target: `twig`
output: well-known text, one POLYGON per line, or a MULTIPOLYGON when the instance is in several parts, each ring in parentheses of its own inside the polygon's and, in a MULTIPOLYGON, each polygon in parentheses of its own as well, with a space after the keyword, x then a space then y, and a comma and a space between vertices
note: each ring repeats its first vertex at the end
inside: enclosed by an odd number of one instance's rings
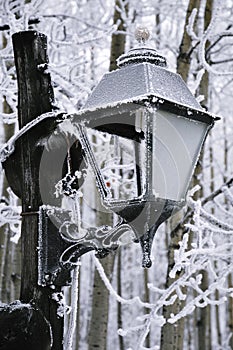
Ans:
MULTIPOLYGON (((35 24, 39 24, 40 23, 40 19, 38 18, 32 18, 34 19, 29 19, 28 24, 29 25, 35 24)), ((1 26, 0 27, 0 31, 5 31, 10 30, 10 25, 6 24, 1 26)))
MULTIPOLYGON (((224 183, 217 189, 208 196, 202 199, 201 202, 201 206, 203 206, 207 204, 209 202, 213 200, 219 195, 223 193, 224 186, 230 188, 233 184, 233 178, 231 178, 226 182, 224 183)), ((182 229, 183 229, 184 223, 188 221, 187 220, 191 218, 194 212, 194 209, 189 207, 184 217, 181 222, 180 221, 176 227, 175 227, 171 233, 171 235, 175 233, 177 230, 182 229)))

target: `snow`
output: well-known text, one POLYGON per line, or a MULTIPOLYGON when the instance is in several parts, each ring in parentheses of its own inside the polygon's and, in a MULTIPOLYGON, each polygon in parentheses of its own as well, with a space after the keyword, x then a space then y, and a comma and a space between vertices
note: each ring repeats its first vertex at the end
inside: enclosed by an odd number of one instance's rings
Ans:
POLYGON ((56 292, 52 294, 52 299, 56 301, 57 303, 57 313, 58 317, 64 317, 65 314, 69 314, 71 311, 71 307, 69 307, 66 303, 63 292, 56 292))
MULTIPOLYGON (((175 300, 186 301, 186 306, 178 313, 171 313, 169 322, 175 326, 178 320, 192 314, 196 309, 210 305, 212 312, 217 306, 220 313, 222 343, 218 344, 215 327, 215 317, 211 317, 212 345, 217 349, 230 349, 230 336, 227 327, 226 298, 231 299, 233 292, 227 281, 233 270, 232 262, 233 250, 232 244, 233 220, 231 209, 233 201, 232 189, 226 186, 221 186, 225 178, 232 175, 232 150, 231 137, 232 133, 231 88, 232 64, 210 65, 205 54, 207 41, 220 42, 214 49, 220 58, 232 58, 230 40, 233 31, 224 29, 232 21, 230 17, 232 4, 216 1, 210 27, 203 31, 203 20, 200 15, 197 33, 195 22, 198 12, 195 8, 189 19, 188 32, 191 38, 195 58, 192 62, 189 85, 193 93, 198 91, 203 75, 207 70, 211 75, 210 84, 211 98, 210 109, 226 114, 225 134, 223 122, 209 143, 207 153, 213 146, 214 154, 212 164, 206 154, 204 158, 204 180, 201 187, 206 197, 211 191, 210 184, 221 188, 221 194, 203 207, 203 203, 192 199, 192 192, 188 197, 188 210, 193 214, 193 221, 186 225, 184 234, 175 252, 175 263, 169 277, 176 277, 182 270, 182 276, 174 280, 168 289, 165 285, 167 248, 165 244, 165 230, 161 229, 156 237, 153 253, 155 263, 149 275, 150 302, 144 303, 142 285, 144 276, 139 266, 139 252, 131 246, 122 246, 123 260, 121 277, 126 279, 121 294, 117 293, 116 280, 109 281, 99 265, 99 271, 114 300, 123 304, 125 308, 122 312, 123 324, 119 333, 124 337, 126 349, 144 349, 144 341, 150 327, 151 346, 153 350, 158 349, 160 329, 166 321, 161 314, 164 305, 171 305, 175 300), (202 288, 203 270, 208 273, 209 283, 206 289, 202 288), (210 169, 214 167, 214 180, 210 174, 210 169), (187 244, 192 231, 192 244, 187 244), (226 45, 228 52, 221 52, 226 45), (146 304, 148 313, 144 316, 146 304), (137 319, 136 314, 142 316, 137 319)), ((9 23, 11 33, 28 28, 28 16, 38 15, 42 22, 39 27, 50 34, 49 41, 50 57, 53 62, 46 68, 52 75, 61 110, 65 110, 73 114, 81 107, 102 72, 107 69, 108 62, 102 62, 109 54, 109 45, 111 34, 117 30, 117 25, 112 25, 112 6, 107 2, 82 2, 77 7, 77 2, 68 3, 64 1, 57 3, 55 8, 50 8, 50 1, 32 1, 26 4, 22 1, 4 1, 1 24, 9 23), (23 15, 16 19, 14 15, 18 10, 23 15), (99 7, 96 14, 96 7, 97 3, 99 7), (53 14, 59 14, 56 19, 53 14)), ((133 92, 130 76, 137 79, 137 73, 130 75, 127 67, 119 69, 116 74, 126 75, 124 85, 117 84, 115 92, 111 84, 113 72, 104 77, 108 81, 106 93, 103 85, 100 93, 103 107, 119 107, 118 97, 125 98, 119 102, 128 104, 137 101, 145 101, 148 92, 152 93, 154 103, 164 103, 169 99, 174 103, 177 94, 180 103, 188 107, 192 102, 188 93, 179 89, 171 96, 166 86, 169 81, 176 85, 178 78, 174 75, 169 75, 164 68, 156 68, 158 80, 164 79, 165 86, 159 90, 157 80, 150 81, 155 75, 148 62, 145 75, 145 65, 140 67, 142 74, 148 78, 142 87, 139 78, 133 92), (109 95, 112 99, 107 101, 109 95)), ((126 46, 131 46, 132 40, 130 36, 133 31, 131 19, 135 4, 139 20, 147 22, 152 19, 152 23, 154 29, 154 15, 159 15, 162 20, 153 31, 152 40, 157 41, 155 30, 159 30, 160 48, 169 56, 169 60, 175 62, 182 33, 180 29, 183 23, 186 5, 182 1, 179 7, 168 1, 161 1, 159 8, 150 5, 148 12, 140 2, 130 2, 129 14, 123 6, 128 2, 120 1, 120 10, 125 15, 127 31, 126 46)), ((16 99, 17 91, 14 80, 14 67, 9 68, 9 63, 13 56, 8 42, 7 48, 2 50, 0 63, 2 95, 12 108, 12 113, 7 114, 0 111, 0 116, 6 124, 14 122, 17 114, 16 99)), ((1 226, 9 222, 15 235, 10 240, 17 243, 20 235, 20 208, 13 201, 0 205, 1 226)), ((88 194, 88 202, 83 203, 84 209, 76 210, 78 217, 83 214, 95 224, 95 208, 90 199, 95 187, 90 176, 87 181, 88 185, 84 192, 88 194)), ((85 120, 87 110, 98 113, 99 107, 86 105, 86 109, 69 118, 61 127, 66 135, 72 133, 72 122, 85 120)), ((115 166, 116 172, 125 170, 120 165, 119 158, 115 158, 105 164, 104 171, 109 181, 111 169, 115 166)), ((84 266, 81 288, 86 287, 88 279, 91 290, 93 270, 91 264, 84 266)), ((87 290, 84 290, 82 312, 86 307, 84 328, 87 328, 91 297, 87 297, 87 290)), ((14 151, 14 139, 1 150, 2 162, 14 151)), ((109 150, 102 145, 97 146, 100 159, 109 150)), ((82 342, 80 349, 86 349, 86 330, 82 329, 82 342)), ((114 329, 116 308, 110 315, 110 327, 114 329)), ((65 311, 62 298, 58 312, 61 318, 65 311)), ((115 179, 115 188, 111 183, 111 190, 117 191, 118 177, 116 173, 115 179)), ((114 333, 113 345, 117 348, 117 337, 114 333)), ((59 302, 60 295, 54 294, 54 298, 59 302)), ((192 117, 192 107, 187 112, 192 117)), ((139 131, 142 126, 140 121, 137 126, 139 131)), ((199 102, 194 109, 200 110, 199 102)), ((194 342, 189 346, 194 350, 194 342)), ((198 102, 204 97, 199 95, 198 102)), ((58 190, 61 197, 65 194, 58 190)))
POLYGON ((15 146, 15 142, 23 135, 42 121, 48 118, 55 118, 63 112, 59 111, 54 111, 52 112, 48 112, 41 115, 34 119, 23 127, 16 133, 12 136, 6 144, 1 147, 0 152, 0 162, 2 163, 14 152, 15 146))
POLYGON ((2 310, 0 311, 4 311, 3 310, 12 313, 10 312, 15 312, 13 311, 18 310, 26 308, 31 309, 32 307, 32 305, 28 303, 23 303, 19 300, 17 300, 9 304, 4 303, 0 303, 0 307, 2 310))
POLYGON ((68 331, 65 338, 64 339, 64 349, 67 350, 72 350, 73 348, 72 343, 73 345, 73 337, 76 329, 78 300, 79 286, 79 277, 80 263, 73 271, 72 281, 71 302, 71 310, 68 331))
POLYGON ((84 108, 89 109, 97 108, 106 104, 106 100, 110 106, 115 103, 133 99, 139 99, 143 96, 149 95, 153 95, 159 98, 191 107, 192 108, 201 109, 200 105, 193 96, 179 75, 171 72, 164 68, 148 63, 140 63, 134 65, 125 67, 106 74, 104 76, 92 93, 90 97, 87 101, 84 108), (113 85, 115 89, 111 89, 113 85))
POLYGON ((94 262, 100 276, 109 292, 116 300, 122 304, 126 304, 130 305, 136 303, 140 304, 139 305, 149 309, 153 309, 153 305, 149 303, 141 301, 141 300, 138 296, 131 299, 126 300, 128 299, 123 298, 119 295, 117 293, 112 286, 110 282, 105 273, 101 263, 100 262, 95 256, 94 258, 94 262))

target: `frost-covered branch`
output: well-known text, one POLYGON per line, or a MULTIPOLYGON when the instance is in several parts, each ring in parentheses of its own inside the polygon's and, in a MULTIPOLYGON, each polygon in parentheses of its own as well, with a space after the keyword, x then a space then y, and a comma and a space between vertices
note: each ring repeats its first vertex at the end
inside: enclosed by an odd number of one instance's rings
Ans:
POLYGON ((72 285, 71 300, 71 306, 70 319, 68 329, 68 331, 64 340, 64 349, 67 350, 72 350, 73 348, 73 337, 75 332, 76 326, 77 315, 78 305, 78 298, 79 288, 78 290, 79 282, 79 272, 80 266, 78 265, 73 271, 72 285))
POLYGON ((94 258, 95 265, 98 271, 100 276, 109 292, 116 300, 122 304, 126 304, 131 305, 131 304, 138 303, 140 306, 151 309, 153 306, 152 304, 144 302, 142 302, 138 296, 131 299, 126 299, 117 294, 117 293, 112 286, 104 271, 103 267, 99 260, 95 257, 94 258))
POLYGON ((218 71, 212 68, 210 64, 207 62, 206 57, 206 44, 209 40, 211 43, 211 39, 212 33, 213 33, 215 28, 216 22, 219 16, 219 12, 221 11, 222 3, 220 0, 218 0, 215 5, 214 8, 214 12, 209 25, 208 27, 203 34, 201 39, 200 42, 198 51, 199 57, 199 59, 204 68, 210 73, 217 75, 224 75, 228 76, 233 74, 233 71, 218 71))

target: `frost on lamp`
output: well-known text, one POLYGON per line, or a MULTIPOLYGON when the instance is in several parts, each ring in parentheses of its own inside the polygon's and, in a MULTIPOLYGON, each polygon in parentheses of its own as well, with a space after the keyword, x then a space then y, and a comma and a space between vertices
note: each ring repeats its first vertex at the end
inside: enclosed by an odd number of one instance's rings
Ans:
MULTIPOLYGON (((29 133, 45 118, 52 118, 57 129, 48 137, 35 144, 44 147, 39 170, 40 193, 43 204, 40 209, 38 250, 39 270, 38 284, 43 285, 64 285, 69 278, 69 271, 79 263, 80 256, 92 250, 96 252, 97 257, 102 258, 129 240, 140 242, 142 249, 142 267, 151 267, 150 254, 154 235, 158 227, 185 204, 185 198, 194 169, 207 134, 217 118, 202 109, 180 76, 167 69, 166 59, 155 50, 146 46, 147 30, 141 28, 137 33, 139 45, 118 58, 119 69, 105 74, 90 96, 83 109, 72 115, 58 116, 53 111, 52 116, 40 116, 36 122, 22 130, 22 134, 29 133), (88 226, 83 222, 79 204, 85 202, 82 190, 87 189, 89 198, 98 192, 103 210, 117 214, 118 222, 112 227, 105 225, 96 228, 94 224, 88 226), (90 178, 95 178, 95 189, 90 188, 90 178), (64 202, 70 204, 65 207, 64 202)), ((5 153, 3 162, 6 166, 5 157, 10 157, 12 151, 5 153)))
MULTIPOLYGON (((96 179, 97 187, 104 207, 118 215, 122 220, 116 229, 112 231, 112 249, 117 248, 119 242, 113 239, 122 225, 127 226, 133 230, 135 240, 141 243, 143 254, 142 266, 147 267, 151 266, 150 254, 153 238, 158 226, 183 206, 190 181, 204 141, 216 118, 202 109, 180 76, 168 70, 166 64, 166 59, 155 50, 144 45, 149 34, 145 28, 140 28, 136 35, 140 45, 119 57, 118 64, 120 68, 112 72, 105 74, 87 101, 84 109, 70 117, 72 124, 76 125, 78 138, 84 151, 84 157, 96 179), (102 138, 108 135, 108 151, 99 158, 88 137, 89 130, 95 130, 95 138, 102 138)), ((109 250, 111 250, 111 240, 109 235, 109 250)), ((87 246, 92 240, 88 239, 87 246)), ((102 248, 100 244, 99 255, 102 248)))

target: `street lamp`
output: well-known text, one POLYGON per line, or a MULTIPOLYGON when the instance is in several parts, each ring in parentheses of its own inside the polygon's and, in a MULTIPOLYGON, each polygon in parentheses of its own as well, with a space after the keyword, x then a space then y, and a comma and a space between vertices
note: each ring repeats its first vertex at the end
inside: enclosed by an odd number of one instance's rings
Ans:
MULTIPOLYGON (((95 175, 98 189, 104 206, 122 218, 122 223, 131 226, 135 235, 135 240, 140 241, 143 252, 143 267, 151 267, 150 253, 153 237, 159 225, 184 206, 188 187, 203 144, 208 133, 217 118, 203 109, 196 100, 180 76, 168 70, 166 66, 166 59, 153 49, 144 46, 140 46, 123 55, 118 60, 119 69, 109 73, 105 74, 89 98, 83 110, 73 115, 71 121, 77 128, 81 145, 85 152, 85 157, 95 175), (87 134, 88 128, 110 135, 109 141, 118 147, 117 155, 120 163, 107 167, 97 162, 87 134), (133 184, 126 195, 122 187, 127 180, 133 184), (118 191, 114 190, 114 182, 117 182, 118 191)), ((139 34, 139 40, 143 41, 139 34)), ((115 154, 111 154, 112 160, 115 154)))
MULTIPOLYGON (((102 258, 122 244, 131 231, 133 241, 140 242, 143 254, 142 263, 143 267, 151 267, 150 253, 154 235, 159 225, 184 206, 188 187, 203 144, 208 133, 217 118, 202 109, 180 76, 168 70, 166 66, 166 59, 154 50, 144 45, 140 45, 118 58, 119 69, 104 75, 102 79, 92 93, 82 110, 61 120, 59 115, 54 117, 58 127, 48 140, 52 146, 44 149, 40 161, 39 180, 40 194, 43 204, 39 211, 39 237, 38 246, 39 274, 38 281, 40 285, 64 285, 69 278, 69 270, 74 267, 81 255, 95 249, 97 257, 102 258), (86 227, 80 238, 79 231, 80 227, 71 217, 70 211, 59 208, 60 200, 54 197, 54 185, 59 181, 61 192, 69 197, 74 198, 80 187, 89 182, 88 173, 93 174, 103 206, 118 216, 121 220, 113 227, 86 227), (92 137, 105 141, 104 152, 100 155, 93 146, 92 137), (68 165, 64 167, 66 160, 68 165)), ((10 154, 6 148, 2 152, 3 165, 8 174, 12 174, 12 166, 17 168, 17 162, 5 161, 5 153, 10 154)), ((20 184, 15 179, 11 181, 9 176, 10 184, 16 194, 19 193, 20 184)), ((143 44, 148 34, 143 30, 137 32, 137 38, 143 44)), ((33 121, 32 126, 27 127, 21 132, 30 133, 38 125, 33 121)), ((38 123, 43 120, 43 116, 38 119, 38 123)), ((38 146, 43 145, 37 140, 38 146)))

